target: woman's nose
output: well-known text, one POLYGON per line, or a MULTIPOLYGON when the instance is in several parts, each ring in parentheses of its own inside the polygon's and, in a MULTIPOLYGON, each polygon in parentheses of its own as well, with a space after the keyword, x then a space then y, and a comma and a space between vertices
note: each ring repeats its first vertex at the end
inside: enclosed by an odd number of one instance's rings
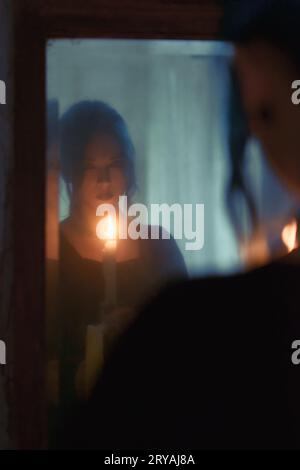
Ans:
POLYGON ((108 167, 106 167, 98 170, 97 179, 97 183, 109 183, 110 181, 110 171, 108 167))

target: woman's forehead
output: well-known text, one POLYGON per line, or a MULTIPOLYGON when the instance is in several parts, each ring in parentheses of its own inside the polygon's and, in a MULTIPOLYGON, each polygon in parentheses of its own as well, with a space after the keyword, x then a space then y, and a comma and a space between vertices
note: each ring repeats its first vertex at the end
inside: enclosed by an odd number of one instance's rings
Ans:
POLYGON ((92 160, 103 160, 119 158, 121 157, 121 151, 120 146, 116 138, 112 136, 108 135, 94 135, 89 141, 86 146, 85 151, 85 159, 92 160))

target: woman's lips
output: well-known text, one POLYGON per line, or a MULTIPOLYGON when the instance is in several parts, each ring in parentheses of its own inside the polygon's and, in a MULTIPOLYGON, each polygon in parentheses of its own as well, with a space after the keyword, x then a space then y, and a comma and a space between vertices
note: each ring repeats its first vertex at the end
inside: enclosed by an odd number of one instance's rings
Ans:
POLYGON ((99 201, 104 201, 106 202, 112 200, 114 197, 113 193, 109 192, 105 193, 102 193, 98 195, 97 195, 96 199, 99 201))

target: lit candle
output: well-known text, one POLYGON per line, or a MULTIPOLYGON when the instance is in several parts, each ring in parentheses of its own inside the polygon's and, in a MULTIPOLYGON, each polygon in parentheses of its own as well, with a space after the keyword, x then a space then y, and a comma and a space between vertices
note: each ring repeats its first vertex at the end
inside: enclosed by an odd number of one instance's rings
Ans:
POLYGON ((109 215, 97 224, 96 231, 98 238, 105 241, 103 251, 103 270, 105 287, 104 304, 105 312, 110 311, 116 307, 117 303, 116 267, 116 255, 117 243, 116 239, 117 233, 117 227, 116 220, 110 215, 109 215))
POLYGON ((101 323, 104 315, 108 313, 116 307, 117 303, 116 268, 116 252, 117 244, 116 240, 117 228, 116 221, 110 214, 97 224, 96 231, 98 238, 104 241, 104 245, 102 253, 103 265, 103 270, 105 286, 104 301, 101 305, 99 323, 95 325, 88 325, 86 335, 86 354, 85 359, 84 392, 87 399, 94 385, 98 375, 102 368, 104 359, 104 327, 101 323))

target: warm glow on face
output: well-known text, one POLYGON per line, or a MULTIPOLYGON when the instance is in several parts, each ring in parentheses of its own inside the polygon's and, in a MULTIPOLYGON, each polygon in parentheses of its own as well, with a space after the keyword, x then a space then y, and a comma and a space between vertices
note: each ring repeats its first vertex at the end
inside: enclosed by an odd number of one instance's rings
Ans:
POLYGON ((105 248, 110 249, 115 249, 116 247, 117 229, 117 224, 115 218, 113 218, 110 214, 99 221, 96 227, 96 231, 97 237, 101 240, 102 240, 106 241, 105 246, 105 248))
POLYGON ((298 246, 297 239, 297 221, 294 219, 291 223, 285 226, 282 232, 282 240, 285 245, 286 246, 289 253, 294 250, 298 246))

